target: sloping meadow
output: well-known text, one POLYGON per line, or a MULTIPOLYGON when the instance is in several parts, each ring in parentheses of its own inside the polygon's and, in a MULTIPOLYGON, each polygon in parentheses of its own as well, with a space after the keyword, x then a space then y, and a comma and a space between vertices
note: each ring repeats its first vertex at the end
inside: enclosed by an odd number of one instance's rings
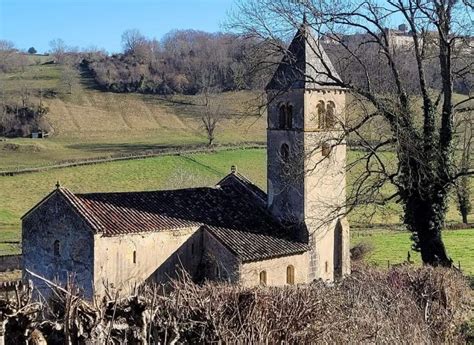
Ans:
POLYGON ((382 271, 360 266, 354 269, 353 274, 340 283, 333 285, 315 282, 311 285, 279 288, 262 287, 248 288, 227 284, 195 284, 184 275, 169 287, 151 286, 137 288, 135 294, 125 298, 116 298, 112 295, 100 302, 90 303, 79 298, 72 291, 55 288, 55 298, 47 303, 31 303, 26 293, 13 301, 0 303, 0 311, 9 318, 6 327, 6 343, 17 344, 44 338, 51 344, 108 344, 229 343, 286 343, 290 344, 319 343, 465 343, 469 314, 472 310, 471 291, 465 278, 455 270, 425 267, 417 269, 407 266, 393 268, 389 271, 382 271))

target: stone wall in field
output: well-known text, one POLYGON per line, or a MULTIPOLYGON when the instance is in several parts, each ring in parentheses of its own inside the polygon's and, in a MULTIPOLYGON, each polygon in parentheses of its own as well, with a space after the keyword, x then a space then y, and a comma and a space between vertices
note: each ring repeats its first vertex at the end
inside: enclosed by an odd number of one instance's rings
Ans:
POLYGON ((22 268, 22 255, 3 255, 5 256, 0 256, 0 272, 2 272, 14 270, 21 270, 22 268))

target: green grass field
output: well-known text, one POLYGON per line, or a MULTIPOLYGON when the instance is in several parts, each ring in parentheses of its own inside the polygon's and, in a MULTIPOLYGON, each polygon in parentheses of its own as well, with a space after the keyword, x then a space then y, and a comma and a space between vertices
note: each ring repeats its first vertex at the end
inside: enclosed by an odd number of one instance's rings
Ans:
MULTIPOLYGON (((391 265, 400 263, 406 260, 409 251, 412 259, 417 264, 421 264, 421 259, 418 253, 411 250, 410 233, 402 231, 372 230, 365 230, 363 231, 352 231, 351 236, 351 244, 354 245, 360 242, 365 242, 373 245, 373 251, 367 256, 366 261, 381 267, 388 267, 389 263, 391 265)), ((461 269, 469 275, 474 275, 474 229, 468 229, 466 230, 445 230, 443 234, 443 238, 449 254, 457 267, 460 262, 461 269)))
MULTIPOLYGON (((85 166, 51 170, 38 173, 0 177, 0 241, 10 241, 19 240, 19 218, 53 189, 56 181, 60 181, 63 185, 75 192, 120 191, 131 191, 181 188, 204 185, 213 185, 229 172, 231 165, 236 165, 240 171, 265 190, 266 168, 266 158, 264 149, 237 150, 177 156, 167 156, 136 160, 124 161, 85 166)), ((376 249, 368 259, 380 265, 386 265, 387 259, 394 263, 403 261, 410 246, 408 233, 396 231, 376 231, 372 230, 360 231, 355 230, 353 234, 353 243, 363 240, 373 241, 376 249)), ((444 236, 450 254, 456 262, 460 260, 463 267, 474 274, 474 230, 460 230, 458 231, 446 231, 444 236)), ((399 223, 399 216, 396 212, 397 206, 392 210, 384 212, 374 217, 373 222, 399 223)), ((18 246, 3 242, 0 246, 0 254, 18 252, 18 246)), ((361 210, 350 215, 350 222, 361 223, 365 221, 365 213, 361 210)), ((452 206, 447 218, 453 221, 459 221, 459 216, 452 206)))
MULTIPOLYGON (((0 178, 0 224, 12 226, 17 226, 21 215, 30 208, 52 189, 57 180, 75 192, 148 190, 196 186, 203 185, 212 185, 228 173, 231 165, 236 165, 240 171, 265 190, 266 186, 266 153, 264 149, 240 149, 236 150, 176 156, 166 156, 137 160, 120 161, 93 165, 50 170, 37 173, 12 176, 5 176, 0 178)), ((377 209, 369 221, 373 223, 399 224, 400 220, 399 215, 400 207, 394 203, 386 207, 377 209)), ((373 212, 373 209, 361 208, 352 214, 351 219, 353 223, 368 223, 368 214, 373 212)), ((448 211, 448 221, 459 222, 459 216, 456 209, 454 205, 448 211)), ((356 157, 357 152, 349 151, 349 159, 356 157)), ((348 177, 348 185, 351 185, 352 176, 348 177)))

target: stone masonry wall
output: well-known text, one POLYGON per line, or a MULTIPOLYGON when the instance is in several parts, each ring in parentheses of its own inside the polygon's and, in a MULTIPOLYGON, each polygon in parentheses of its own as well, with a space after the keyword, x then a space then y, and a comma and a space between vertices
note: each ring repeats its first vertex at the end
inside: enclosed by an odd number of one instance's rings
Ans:
POLYGON ((55 280, 65 286, 69 275, 81 289, 86 297, 91 297, 93 292, 92 284, 93 278, 93 234, 86 224, 70 206, 60 193, 55 193, 23 219, 22 230, 22 247, 24 268, 23 273, 24 278, 33 280, 34 285, 43 294, 48 295, 50 291, 44 281, 30 276, 25 270, 29 270, 51 281, 55 280), (55 253, 55 241, 57 245, 58 253, 55 253))
POLYGON ((110 237, 104 237, 96 234, 94 247, 96 254, 95 261, 94 282, 96 290, 96 295, 102 295, 106 285, 123 293, 127 293, 136 285, 146 281, 153 282, 165 282, 174 277, 177 270, 184 268, 194 277, 201 262, 202 248, 202 232, 196 228, 187 228, 185 229, 147 233, 122 235, 110 237))
POLYGON ((240 272, 241 276, 241 283, 245 286, 254 286, 260 284, 260 272, 266 271, 267 281, 267 286, 282 286, 287 284, 287 267, 291 264, 294 268, 294 284, 303 284, 308 282, 307 279, 309 273, 308 260, 309 262, 308 253, 304 253, 297 255, 289 256, 247 263, 242 264, 240 272))
POLYGON ((204 246, 203 261, 203 272, 206 279, 217 281, 225 281, 235 283, 239 282, 239 269, 240 265, 239 261, 233 253, 231 252, 223 245, 211 234, 207 231, 203 231, 203 242, 204 246))

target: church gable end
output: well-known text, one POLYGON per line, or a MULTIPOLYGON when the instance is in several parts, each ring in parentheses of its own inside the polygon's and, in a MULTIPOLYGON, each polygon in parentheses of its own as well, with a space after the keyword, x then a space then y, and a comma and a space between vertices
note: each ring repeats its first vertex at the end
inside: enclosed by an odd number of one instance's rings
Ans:
POLYGON ((22 243, 23 261, 25 269, 23 273, 25 278, 34 280, 35 287, 47 295, 49 291, 45 282, 29 274, 26 270, 52 281, 56 280, 63 284, 67 282, 68 277, 72 272, 77 284, 83 288, 86 296, 92 296, 94 244, 93 231, 87 222, 83 219, 60 191, 56 190, 47 197, 23 217, 22 224, 22 243))

